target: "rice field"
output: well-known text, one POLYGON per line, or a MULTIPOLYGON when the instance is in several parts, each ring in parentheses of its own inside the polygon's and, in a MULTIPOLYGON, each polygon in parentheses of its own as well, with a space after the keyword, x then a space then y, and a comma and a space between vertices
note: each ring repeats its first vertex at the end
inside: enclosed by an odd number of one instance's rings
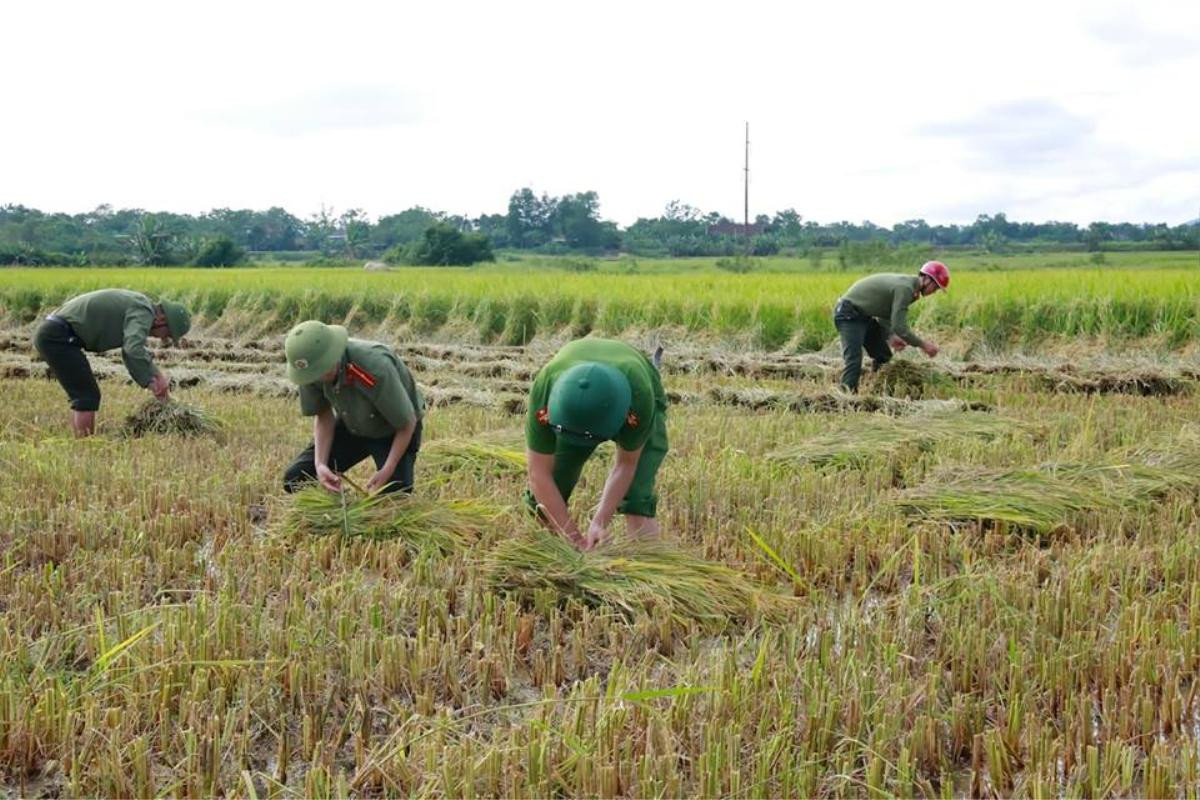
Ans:
MULTIPOLYGON (((1200 553, 1199 368, 1189 350, 1040 356, 999 351, 919 362, 931 371, 865 382, 857 399, 833 392, 839 365, 829 350, 764 352, 675 337, 664 360, 672 448, 660 477, 661 541, 615 543, 585 555, 545 538, 520 511, 523 392, 566 328, 519 346, 483 340, 473 322, 454 340, 451 322, 424 338, 386 313, 366 329, 395 343, 431 401, 413 498, 282 494, 281 473, 311 433, 284 378, 276 308, 231 337, 234 299, 183 346, 156 353, 176 381, 169 419, 126 379, 118 357, 93 357, 105 396, 96 439, 71 441, 62 391, 30 356, 30 328, 12 310, 0 344, 0 785, 7 796, 238 796, 771 797, 1194 796, 1200 781, 1200 553), (126 425, 151 415, 158 422, 132 437, 126 425)), ((598 501, 606 464, 590 463, 573 506, 584 510, 598 501)), ((203 274, 197 289, 249 298, 262 288, 216 289, 231 273, 203 274)), ((1128 302, 1195 303, 1161 288, 1128 302)), ((661 333, 633 326, 627 339, 647 348, 661 333)), ((964 286, 959 309, 988 301, 964 286)), ((1151 286, 1193 285, 1183 273, 1151 286)), ((371 472, 364 464, 349 474, 361 486, 371 472)))
MULTIPOLYGON (((797 272, 791 261, 764 260, 760 271, 740 276, 712 270, 711 263, 673 265, 671 274, 656 270, 654 262, 637 262, 633 270, 572 273, 535 261, 466 269, 405 268, 372 275, 356 269, 260 268, 218 270, 158 269, 6 269, 0 272, 0 318, 24 324, 73 293, 108 286, 128 287, 185 301, 212 333, 241 337, 283 333, 297 318, 347 319, 359 326, 382 326, 394 337, 523 346, 531 341, 597 333, 630 336, 650 331, 667 331, 677 338, 764 350, 817 351, 831 342, 830 320, 832 303, 861 273, 797 272)), ((915 304, 911 316, 917 326, 953 344, 957 354, 1044 348, 1049 341, 1100 341, 1179 350, 1200 339, 1200 265, 1194 253, 1114 254, 1112 266, 1089 266, 1084 254, 1045 256, 1040 267, 1028 257, 1014 258, 1025 268, 996 270, 989 262, 965 256, 949 294, 915 304)))

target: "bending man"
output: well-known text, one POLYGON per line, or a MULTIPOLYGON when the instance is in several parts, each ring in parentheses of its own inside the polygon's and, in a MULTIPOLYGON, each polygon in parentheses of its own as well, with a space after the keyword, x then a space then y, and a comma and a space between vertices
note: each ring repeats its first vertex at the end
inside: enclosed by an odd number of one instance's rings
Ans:
POLYGON ((863 348, 873 359, 873 372, 892 359, 893 351, 901 351, 909 344, 919 348, 932 359, 939 351, 937 345, 921 338, 908 327, 907 317, 908 307, 922 297, 947 288, 950 280, 948 268, 940 262, 930 261, 922 266, 917 275, 878 274, 859 279, 838 301, 834 310, 834 323, 840 337, 844 366, 840 384, 848 391, 857 393, 861 372, 863 348))
POLYGON ((348 338, 347 328, 309 320, 294 327, 285 340, 288 379, 299 386, 301 413, 314 418, 313 440, 285 472, 284 489, 291 493, 314 481, 333 493, 342 490, 341 474, 370 456, 378 469, 366 486, 371 490, 412 492, 415 462, 421 443, 423 402, 411 372, 395 352, 383 343, 348 338))
POLYGON ((527 505, 538 511, 543 522, 582 549, 589 549, 605 538, 615 512, 625 514, 628 532, 635 535, 657 535, 655 480, 667 451, 666 398, 658 371, 641 352, 622 342, 591 337, 566 344, 536 375, 529 398, 526 427, 529 487, 525 496, 527 505), (600 443, 609 440, 615 441, 615 460, 604 486, 600 502, 585 535, 568 512, 568 501, 586 462, 600 443))
POLYGON ((96 414, 100 406, 101 392, 84 351, 98 353, 120 348, 124 363, 133 381, 163 400, 169 395, 169 377, 156 367, 146 344, 149 336, 178 340, 190 330, 190 315, 182 305, 169 301, 154 302, 144 294, 122 289, 102 289, 74 297, 45 318, 34 335, 35 348, 51 369, 68 396, 72 414, 72 426, 76 436, 82 437, 94 434, 96 414))

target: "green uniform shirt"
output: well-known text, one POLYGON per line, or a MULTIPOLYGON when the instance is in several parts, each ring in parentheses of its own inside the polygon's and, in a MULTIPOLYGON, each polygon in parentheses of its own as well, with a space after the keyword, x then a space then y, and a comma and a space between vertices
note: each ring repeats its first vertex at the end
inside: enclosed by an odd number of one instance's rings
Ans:
POLYGON ((907 312, 920 289, 920 277, 900 274, 875 274, 855 282, 842 298, 852 303, 865 314, 877 319, 887 335, 895 334, 911 346, 920 347, 925 343, 908 327, 907 312))
POLYGON ((104 289, 83 294, 69 300, 53 314, 69 324, 87 352, 103 352, 118 348, 122 349, 122 358, 131 377, 140 386, 147 387, 157 371, 146 345, 156 314, 156 304, 143 294, 123 289, 104 289))
POLYGON ((525 429, 527 447, 537 453, 554 454, 558 437, 549 426, 548 405, 551 390, 557 377, 569 368, 583 362, 598 362, 615 368, 626 376, 632 389, 631 414, 613 441, 625 451, 636 451, 646 443, 652 433, 658 409, 666 407, 666 398, 658 372, 644 354, 630 345, 614 340, 587 338, 568 343, 540 370, 534 380, 530 395, 525 429))
POLYGON ((347 343, 346 351, 339 365, 336 379, 330 383, 319 381, 299 387, 301 411, 304 416, 312 416, 329 407, 353 434, 370 438, 390 437, 423 416, 423 401, 410 370, 392 350, 384 344, 350 338, 347 343))

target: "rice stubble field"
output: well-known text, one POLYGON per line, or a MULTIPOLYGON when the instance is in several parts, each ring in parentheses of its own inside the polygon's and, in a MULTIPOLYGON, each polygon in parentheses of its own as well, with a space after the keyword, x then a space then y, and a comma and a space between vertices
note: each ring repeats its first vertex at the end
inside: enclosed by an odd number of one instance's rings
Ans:
MULTIPOLYGON (((178 381, 174 396, 220 421, 219 435, 128 434, 125 423, 145 402, 112 358, 94 358, 106 397, 97 438, 69 440, 62 391, 29 356, 29 327, 13 321, 0 340, 0 442, 0 773, 6 793, 30 796, 825 796, 1186 796, 1200 784, 1196 692, 1200 653, 1200 562, 1195 375, 1185 347, 1152 363, 1096 358, 1064 362, 998 352, 876 382, 853 400, 832 391, 838 364, 826 353, 760 352, 683 344, 668 351, 663 377, 671 397, 671 452, 661 474, 663 541, 578 558, 553 550, 519 511, 522 391, 556 340, 542 336, 522 346, 393 337, 432 401, 412 515, 437 536, 409 537, 371 522, 373 509, 356 505, 353 525, 320 505, 306 524, 280 490, 280 473, 311 434, 283 377, 279 336, 227 338, 220 322, 158 358, 178 381), (679 575, 702 575, 725 592, 700 603, 679 575)), ((590 463, 576 507, 595 504, 607 464, 590 463)))

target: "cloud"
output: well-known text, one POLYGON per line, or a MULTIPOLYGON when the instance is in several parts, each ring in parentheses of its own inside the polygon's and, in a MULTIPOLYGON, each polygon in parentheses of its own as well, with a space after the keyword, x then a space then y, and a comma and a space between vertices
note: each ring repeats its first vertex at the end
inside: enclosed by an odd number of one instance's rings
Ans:
POLYGON ((1136 20, 1128 17, 1109 16, 1092 22, 1086 27, 1090 34, 1103 43, 1116 48, 1123 63, 1134 67, 1149 66, 1189 58, 1200 52, 1200 36, 1174 32, 1169 33, 1150 30, 1136 20))
POLYGON ((1054 103, 1039 99, 1027 99, 985 109, 959 121, 918 129, 921 135, 959 141, 977 167, 986 170, 1026 169, 1053 165, 1072 158, 1090 145, 1095 128, 1094 121, 1073 113, 1054 103))
POLYGON ((427 114, 425 98, 416 92, 396 87, 363 85, 342 85, 325 87, 282 98, 269 98, 257 103, 243 105, 212 115, 212 119, 227 126, 286 136, 299 136, 328 131, 365 130, 414 125, 423 121, 427 114))

